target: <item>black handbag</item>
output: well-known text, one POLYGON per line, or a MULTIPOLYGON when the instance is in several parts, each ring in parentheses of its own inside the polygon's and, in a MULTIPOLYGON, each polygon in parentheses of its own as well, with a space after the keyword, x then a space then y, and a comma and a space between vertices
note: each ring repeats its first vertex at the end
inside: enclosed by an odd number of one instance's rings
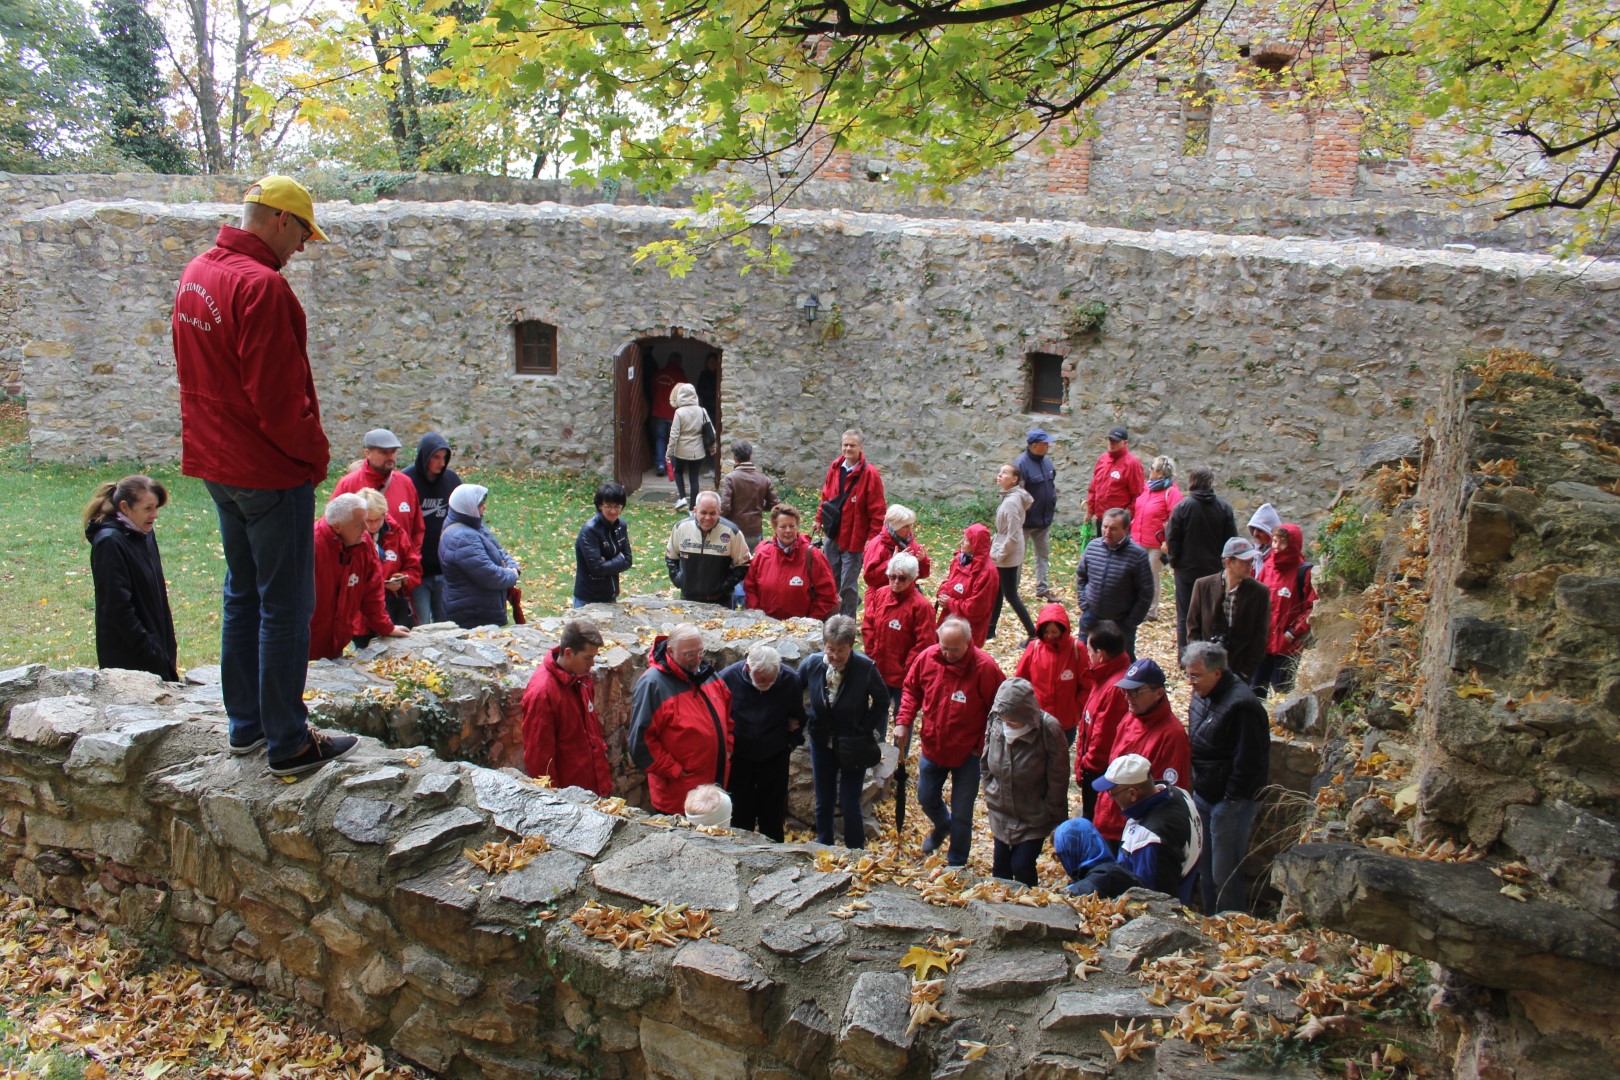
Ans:
POLYGON ((840 736, 835 739, 835 746, 841 770, 851 771, 867 769, 878 765, 882 758, 881 748, 873 734, 850 736, 840 736))

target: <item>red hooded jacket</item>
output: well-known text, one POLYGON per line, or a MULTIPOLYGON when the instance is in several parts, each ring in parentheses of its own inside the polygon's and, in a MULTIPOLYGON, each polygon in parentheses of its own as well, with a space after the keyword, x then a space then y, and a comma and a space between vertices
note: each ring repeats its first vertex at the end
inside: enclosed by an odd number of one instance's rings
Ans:
POLYGON ((576 676, 559 667, 560 646, 551 649, 536 669, 522 697, 524 758, 525 770, 532 776, 549 776, 555 788, 574 786, 587 789, 602 797, 612 795, 612 782, 601 725, 594 707, 594 680, 590 675, 576 676))
POLYGON ((1271 619, 1267 650, 1269 654, 1292 655, 1303 650, 1316 597, 1309 570, 1303 576, 1303 588, 1299 571, 1304 561, 1302 532, 1298 525, 1285 523, 1279 526, 1278 532, 1289 538, 1288 551, 1279 552, 1274 543, 1257 579, 1271 591, 1271 619))
POLYGON ((826 558, 820 549, 811 545, 807 537, 800 535, 788 551, 784 551, 773 537, 764 538, 755 549, 743 582, 747 606, 764 612, 772 618, 808 617, 821 621, 838 611, 840 604, 838 587, 826 558))
MULTIPOLYGON (((887 507, 882 479, 877 470, 863 455, 848 480, 837 535, 833 538, 841 552, 864 552, 867 541, 882 530, 887 507)), ((844 458, 840 455, 828 467, 821 492, 821 502, 833 501, 838 497, 843 479, 844 458)), ((821 512, 818 504, 816 523, 821 529, 821 512)))
POLYGON ((993 657, 975 646, 956 664, 946 662, 937 642, 921 653, 904 678, 901 704, 895 721, 897 727, 920 723, 921 753, 936 765, 952 769, 983 753, 987 721, 997 690, 1006 678, 993 657))
POLYGON ((890 530, 885 525, 867 542, 863 554, 863 579, 869 592, 887 585, 887 566, 893 555, 902 550, 916 557, 919 566, 918 580, 929 579, 931 572, 931 560, 924 546, 914 537, 910 544, 902 548, 890 530))
POLYGON ((690 675, 667 655, 667 637, 659 636, 654 643, 648 667, 633 691, 629 743, 630 759, 647 773, 650 800, 655 810, 667 814, 684 814, 686 796, 695 788, 709 783, 727 785, 735 735, 730 715, 730 690, 706 660, 690 675))
POLYGON ((310 660, 337 659, 359 629, 381 635, 391 634, 395 627, 384 606, 382 577, 374 546, 368 536, 356 545, 345 547, 339 534, 321 517, 314 522, 315 603, 310 626, 310 660))
POLYGON ((1116 737, 1119 721, 1128 711, 1128 701, 1116 684, 1131 664, 1129 653, 1121 652, 1118 656, 1092 667, 1089 673, 1088 692, 1082 712, 1082 725, 1075 754, 1076 778, 1083 781, 1083 773, 1102 774, 1114 755, 1110 753, 1116 737))
POLYGON ((175 300, 171 331, 178 376, 182 435, 182 473, 233 487, 281 490, 324 481, 329 463, 329 444, 322 426, 307 348, 306 315, 269 246, 255 234, 227 225, 221 227, 214 247, 191 261, 184 271, 175 300))
MULTIPOLYGON (((1192 771, 1190 743, 1187 730, 1173 712, 1169 699, 1165 697, 1143 717, 1128 713, 1121 720, 1109 760, 1127 754, 1141 754, 1152 764, 1152 778, 1191 791, 1192 771)), ((1120 840, 1127 820, 1112 799, 1104 793, 1097 801, 1094 825, 1102 836, 1112 841, 1120 840)))
POLYGON ((1049 603, 1041 609, 1037 623, 1037 636, 1027 645, 1016 666, 1015 676, 1032 682, 1039 707, 1057 719, 1066 732, 1079 727, 1089 687, 1090 664, 1086 652, 1073 637, 1067 611, 1061 603, 1049 603), (1048 625, 1058 625, 1063 632, 1056 642, 1047 642, 1042 634, 1048 625))
POLYGON ((344 476, 334 487, 333 496, 348 493, 358 493, 369 487, 382 492, 388 505, 387 513, 401 528, 419 560, 425 528, 419 497, 414 481, 395 469, 388 474, 385 488, 383 474, 372 468, 368 462, 362 460, 359 467, 344 476))
POLYGON ((937 643, 933 606, 915 584, 901 596, 895 596, 890 586, 886 584, 866 594, 862 623, 862 639, 864 651, 876 664, 885 684, 890 687, 899 687, 916 658, 927 648, 937 643))
POLYGON ((939 621, 952 614, 965 618, 972 629, 973 644, 978 648, 984 645, 995 600, 1000 590, 999 575, 990 555, 991 533, 985 525, 976 523, 963 530, 972 558, 965 564, 960 553, 952 556, 949 573, 938 590, 937 599, 941 609, 939 621))
POLYGON ((1126 448, 1118 451, 1105 451, 1096 462, 1087 498, 1087 513, 1091 518, 1100 517, 1107 509, 1118 508, 1133 509, 1137 498, 1146 488, 1145 473, 1140 460, 1126 448))

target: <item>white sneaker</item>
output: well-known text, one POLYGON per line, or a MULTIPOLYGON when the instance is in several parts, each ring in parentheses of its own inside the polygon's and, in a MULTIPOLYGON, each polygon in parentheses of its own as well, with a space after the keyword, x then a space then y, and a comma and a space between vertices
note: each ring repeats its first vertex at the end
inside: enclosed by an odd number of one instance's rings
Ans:
POLYGON ((686 509, 688 506, 688 499, 684 498, 680 498, 675 504, 675 509, 678 510, 686 509))

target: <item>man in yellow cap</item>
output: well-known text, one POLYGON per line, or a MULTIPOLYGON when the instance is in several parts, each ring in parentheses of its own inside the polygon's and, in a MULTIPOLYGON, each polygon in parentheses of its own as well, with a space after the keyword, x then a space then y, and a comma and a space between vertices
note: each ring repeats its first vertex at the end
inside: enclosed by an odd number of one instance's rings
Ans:
POLYGON ((306 773, 353 751, 356 740, 348 736, 330 737, 311 728, 303 701, 314 594, 314 487, 325 479, 330 458, 307 352, 305 312, 280 270, 308 241, 328 239, 316 223, 310 192, 287 176, 265 176, 246 191, 239 227, 221 225, 214 247, 192 260, 183 273, 174 305, 172 331, 180 394, 183 473, 203 479, 216 505, 226 563, 221 644, 221 680, 232 754, 246 756, 268 745, 270 772, 281 777, 306 773))

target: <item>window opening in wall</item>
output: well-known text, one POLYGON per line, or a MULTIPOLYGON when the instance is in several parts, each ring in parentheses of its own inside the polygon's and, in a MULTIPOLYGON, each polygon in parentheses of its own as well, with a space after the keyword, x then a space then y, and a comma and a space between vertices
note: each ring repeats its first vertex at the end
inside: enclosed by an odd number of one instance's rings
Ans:
POLYGON ((527 375, 553 375, 557 373, 557 327, 538 320, 524 320, 514 323, 515 362, 515 373, 527 375))
POLYGON ((1209 74, 1200 72, 1186 90, 1183 106, 1183 135, 1182 156, 1201 156, 1208 151, 1210 142, 1212 107, 1214 84, 1209 74))
POLYGON ((1064 382, 1062 374, 1063 357, 1054 354, 1033 352, 1026 355, 1030 374, 1028 412, 1057 414, 1061 413, 1064 402, 1064 382))

